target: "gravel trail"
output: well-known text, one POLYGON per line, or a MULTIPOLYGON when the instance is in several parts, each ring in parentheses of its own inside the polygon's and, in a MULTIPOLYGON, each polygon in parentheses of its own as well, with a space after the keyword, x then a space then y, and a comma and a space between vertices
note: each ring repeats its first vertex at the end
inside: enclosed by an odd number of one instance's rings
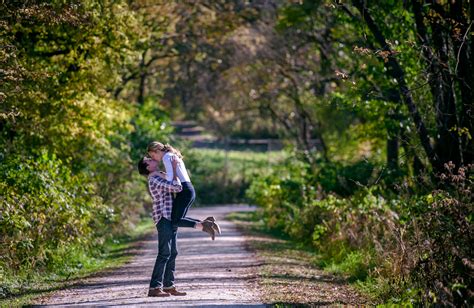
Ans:
POLYGON ((40 299, 35 306, 65 307, 76 306, 136 306, 169 307, 182 306, 205 307, 237 307, 242 306, 265 307, 259 300, 259 295, 255 286, 255 267, 260 265, 254 254, 245 249, 244 238, 232 222, 223 220, 227 213, 236 211, 255 210, 249 206, 239 205, 227 205, 217 207, 191 208, 187 216, 200 219, 213 215, 217 218, 223 233, 213 241, 203 232, 195 229, 181 228, 178 233, 178 247, 179 253, 176 266, 176 284, 179 289, 188 292, 187 296, 181 297, 153 298, 147 297, 148 285, 157 252, 157 233, 138 244, 135 250, 133 259, 122 267, 106 271, 85 280, 70 288, 59 291, 46 298, 40 299))

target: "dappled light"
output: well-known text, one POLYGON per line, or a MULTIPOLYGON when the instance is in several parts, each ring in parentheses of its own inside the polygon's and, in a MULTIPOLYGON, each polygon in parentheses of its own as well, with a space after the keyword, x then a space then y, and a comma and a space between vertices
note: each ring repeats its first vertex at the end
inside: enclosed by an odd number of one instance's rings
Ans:
POLYGON ((152 305, 157 303, 183 305, 363 305, 382 304, 463 307, 473 306, 473 260, 474 0, 426 1, 306 0, 292 1, 62 0, 0 1, 0 297, 0 305, 152 305), (156 264, 156 230, 160 235, 160 267, 156 264), (175 291, 172 277, 175 256, 177 277, 175 291), (183 254, 175 255, 175 242, 183 246, 183 254), (189 218, 193 210, 209 217, 189 218), (209 254, 214 250, 221 253, 215 261, 209 254))

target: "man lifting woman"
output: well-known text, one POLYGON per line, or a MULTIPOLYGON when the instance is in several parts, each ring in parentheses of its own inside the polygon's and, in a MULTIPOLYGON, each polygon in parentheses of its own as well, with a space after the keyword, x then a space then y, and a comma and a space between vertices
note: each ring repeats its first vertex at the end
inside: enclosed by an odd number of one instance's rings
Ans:
POLYGON ((180 152, 171 146, 154 141, 149 144, 147 150, 149 157, 142 158, 137 165, 139 173, 148 177, 148 188, 153 200, 153 209, 152 216, 158 232, 158 253, 152 275, 148 296, 158 297, 175 296, 183 296, 187 293, 178 291, 174 285, 175 260, 178 253, 176 244, 178 227, 186 227, 199 229, 209 234, 214 241, 216 233, 220 235, 221 231, 214 217, 207 217, 203 221, 185 216, 188 210, 195 200, 195 192, 180 152), (158 163, 163 162, 166 172, 158 171, 158 163), (172 194, 176 193, 175 199, 172 194))

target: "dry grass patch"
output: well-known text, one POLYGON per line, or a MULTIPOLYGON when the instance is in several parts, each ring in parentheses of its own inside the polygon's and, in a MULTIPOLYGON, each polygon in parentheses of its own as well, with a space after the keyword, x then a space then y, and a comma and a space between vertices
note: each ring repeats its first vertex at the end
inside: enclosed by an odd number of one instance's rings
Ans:
POLYGON ((307 306, 330 305, 357 305, 368 304, 368 299, 356 291, 354 287, 350 285, 344 277, 333 275, 322 270, 314 264, 318 256, 313 252, 300 247, 287 238, 280 234, 270 232, 264 228, 263 222, 258 219, 258 213, 242 213, 229 214, 228 218, 237 224, 239 228, 245 235, 248 248, 255 252, 261 264, 257 269, 256 278, 256 285, 261 295, 262 302, 279 306, 307 306))

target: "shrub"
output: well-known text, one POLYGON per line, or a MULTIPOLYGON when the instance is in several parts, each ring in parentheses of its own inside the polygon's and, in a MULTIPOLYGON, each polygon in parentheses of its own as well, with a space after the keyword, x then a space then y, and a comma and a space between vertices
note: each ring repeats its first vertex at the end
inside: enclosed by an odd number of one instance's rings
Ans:
POLYGON ((354 163, 345 165, 337 162, 320 162, 318 165, 318 171, 314 177, 314 182, 318 183, 325 191, 335 193, 341 196, 349 196, 353 194, 362 187, 370 183, 375 166, 370 162, 366 160, 362 160, 354 163))
POLYGON ((468 176, 472 173, 473 165, 456 169, 453 164, 446 164, 446 172, 439 176, 444 189, 434 191, 423 215, 415 219, 410 226, 409 249, 413 249, 415 258, 409 275, 421 291, 421 300, 457 306, 472 306, 473 302, 472 286, 474 282, 472 274, 474 270, 474 266, 472 244, 474 240, 473 216, 474 210, 473 202, 472 179, 468 176))
POLYGON ((322 173, 311 174, 309 167, 302 162, 275 167, 272 174, 259 177, 252 182, 247 194, 251 200, 262 208, 263 218, 268 228, 278 228, 298 242, 314 248, 320 253, 319 263, 332 271, 344 273, 354 280, 367 280, 366 290, 375 290, 379 299, 420 303, 439 303, 445 305, 461 305, 468 306, 472 304, 472 274, 473 269, 472 252, 473 233, 472 220, 473 207, 472 180, 468 175, 472 172, 472 166, 457 169, 452 165, 447 165, 447 172, 439 176, 441 189, 433 190, 423 187, 418 194, 414 194, 417 190, 409 187, 409 193, 396 195, 382 183, 377 186, 367 187, 361 186, 346 197, 322 191, 318 181, 326 178, 327 174, 334 174, 336 169, 327 169, 322 173), (376 282, 387 284, 387 286, 373 287, 376 282))
POLYGON ((104 222, 113 219, 114 215, 113 211, 105 206, 100 198, 94 194, 94 186, 89 183, 85 174, 79 174, 73 175, 64 163, 55 157, 44 152, 40 157, 21 160, 17 158, 8 159, 1 164, 0 171, 1 176, 0 187, 2 194, 0 201, 0 213, 1 253, 2 257, 0 264, 4 270, 17 270, 21 267, 26 268, 44 267, 49 264, 56 249, 70 245, 80 243, 86 247, 90 243, 95 231, 101 229, 104 222))

